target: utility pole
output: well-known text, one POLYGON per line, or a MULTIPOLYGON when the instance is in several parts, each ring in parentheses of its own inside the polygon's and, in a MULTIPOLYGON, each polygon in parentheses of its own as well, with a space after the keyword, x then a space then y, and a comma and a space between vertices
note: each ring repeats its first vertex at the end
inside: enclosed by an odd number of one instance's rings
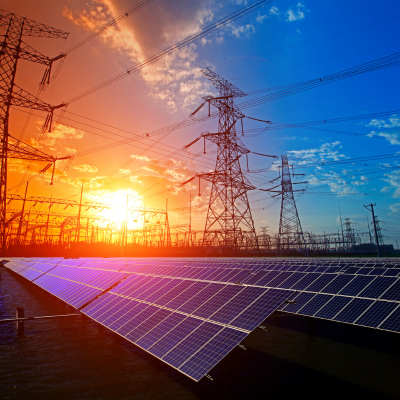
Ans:
POLYGON ((48 230, 50 214, 51 208, 53 204, 51 201, 52 199, 52 192, 51 194, 50 203, 48 211, 46 225, 45 232, 45 236, 44 240, 47 245, 47 240, 48 230))
POLYGON ((340 206, 339 207, 340 223, 342 235, 342 251, 344 251, 344 236, 343 227, 342 218, 340 206))
POLYGON ((6 244, 6 226, 7 218, 6 214, 7 206, 7 165, 9 154, 9 122, 10 110, 12 106, 22 107, 49 112, 47 122, 50 130, 54 110, 64 106, 64 104, 55 107, 43 102, 37 98, 16 85, 15 80, 18 60, 21 59, 43 64, 47 66, 44 82, 49 83, 51 67, 54 61, 64 57, 64 54, 52 59, 43 55, 26 44, 22 40, 23 36, 57 38, 67 39, 68 33, 0 9, 0 27, 5 29, 4 39, 0 44, 0 133, 1 145, 0 192, 0 240, 2 248, 2 256, 5 256, 6 244))
POLYGON ((190 197, 189 214, 189 235, 188 248, 192 243, 192 217, 191 219, 192 215, 191 214, 192 204, 191 187, 190 188, 190 197))
POLYGON ((84 183, 83 179, 82 182, 80 198, 79 206, 77 220, 76 237, 76 241, 78 244, 80 237, 80 220, 81 214, 82 200, 84 184, 84 183))
POLYGON ((24 215, 25 204, 27 195, 29 180, 26 184, 26 188, 23 203, 21 213, 20 222, 18 228, 17 236, 19 245, 20 243, 21 232, 22 228, 24 215))
POLYGON ((128 243, 128 215, 129 199, 129 194, 127 194, 127 199, 126 212, 125 229, 125 244, 127 247, 128 243))
POLYGON ((374 228, 375 237, 377 249, 377 252, 379 259, 381 256, 377 230, 376 224, 376 220, 373 207, 377 205, 375 204, 371 204, 373 203, 366 205, 363 206, 372 213, 374 228), (369 207, 371 208, 368 208, 369 207))

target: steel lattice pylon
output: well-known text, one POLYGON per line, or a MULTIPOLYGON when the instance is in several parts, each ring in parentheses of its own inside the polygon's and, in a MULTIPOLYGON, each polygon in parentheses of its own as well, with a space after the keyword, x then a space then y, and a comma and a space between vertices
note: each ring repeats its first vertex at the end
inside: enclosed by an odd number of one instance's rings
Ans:
POLYGON ((246 94, 208 68, 201 71, 220 92, 220 97, 206 96, 204 100, 219 109, 219 116, 218 133, 206 133, 201 136, 218 145, 216 166, 213 172, 198 174, 198 176, 212 183, 211 193, 205 226, 202 250, 204 252, 213 247, 218 247, 225 254, 238 252, 242 250, 259 251, 258 243, 247 195, 247 191, 256 189, 243 175, 239 160, 240 156, 250 152, 237 136, 235 126, 236 122, 244 117, 234 103, 234 97, 242 97, 246 94))
POLYGON ((48 68, 46 76, 50 76, 50 69, 53 62, 61 57, 51 59, 41 54, 23 42, 22 37, 26 36, 56 38, 66 38, 69 34, 62 31, 39 23, 0 9, 0 28, 5 29, 4 39, 0 46, 0 135, 2 140, 1 147, 0 194, 0 241, 2 248, 3 256, 5 251, 6 241, 7 169, 7 160, 9 156, 8 152, 10 147, 8 142, 9 138, 9 114, 11 105, 29 108, 48 112, 52 115, 55 108, 42 101, 20 88, 15 84, 15 80, 18 60, 22 59, 35 62, 46 65, 48 68))
POLYGON ((293 192, 294 192, 291 179, 291 174, 289 165, 287 155, 282 155, 282 167, 281 194, 282 198, 281 203, 281 209, 279 229, 277 248, 277 253, 278 255, 287 250, 300 250, 307 254, 307 252, 303 232, 298 214, 293 192))

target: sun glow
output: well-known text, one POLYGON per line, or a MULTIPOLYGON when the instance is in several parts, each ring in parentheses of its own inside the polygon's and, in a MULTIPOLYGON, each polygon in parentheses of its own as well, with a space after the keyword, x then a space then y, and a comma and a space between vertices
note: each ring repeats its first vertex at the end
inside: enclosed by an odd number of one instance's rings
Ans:
POLYGON ((111 205, 113 208, 103 209, 98 214, 107 219, 112 223, 124 223, 128 219, 128 228, 136 228, 136 224, 133 219, 131 210, 137 208, 143 207, 141 198, 136 191, 128 189, 121 189, 114 192, 102 191, 91 198, 97 202, 111 205))

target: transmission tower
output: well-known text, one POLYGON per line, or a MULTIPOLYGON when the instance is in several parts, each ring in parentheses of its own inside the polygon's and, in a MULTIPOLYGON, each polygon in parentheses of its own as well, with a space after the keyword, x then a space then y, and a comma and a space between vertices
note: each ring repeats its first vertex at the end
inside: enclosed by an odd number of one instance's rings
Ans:
POLYGON ((356 238, 354 230, 351 225, 355 224, 349 219, 351 218, 345 218, 343 233, 344 231, 344 240, 346 244, 346 250, 349 251, 354 250, 354 246, 356 245, 356 238))
POLYGON ((65 105, 52 106, 40 100, 16 85, 15 80, 18 60, 21 59, 30 61, 45 65, 47 67, 41 83, 49 82, 52 65, 54 61, 63 57, 61 55, 52 59, 40 53, 23 42, 22 38, 26 36, 37 37, 58 38, 67 39, 68 33, 62 31, 3 10, 0 10, 0 28, 5 29, 4 39, 1 43, 0 58, 0 120, 1 152, 0 187, 0 240, 3 256, 6 248, 6 213, 7 201, 6 197, 7 191, 7 162, 10 148, 9 141, 9 115, 11 106, 23 107, 38 110, 45 111, 49 114, 46 122, 50 130, 54 110, 65 105))
MULTIPOLYGON (((246 96, 245 93, 211 70, 207 68, 201 71, 221 93, 218 97, 207 96, 203 98, 205 102, 192 114, 192 116, 206 103, 217 108, 219 113, 218 133, 203 133, 201 137, 218 145, 216 166, 213 172, 197 174, 198 177, 210 182, 212 186, 203 239, 202 251, 206 253, 209 248, 218 247, 225 254, 235 254, 244 249, 259 252, 259 247, 246 191, 256 189, 242 173, 239 160, 241 156, 250 152, 237 136, 235 123, 245 117, 234 103, 234 98, 246 96)), ((197 139, 186 147, 191 146, 197 139)))
POLYGON ((292 183, 291 176, 304 176, 304 174, 295 174, 290 172, 290 167, 288 161, 287 155, 282 155, 281 178, 281 209, 277 249, 277 256, 288 250, 299 250, 308 255, 303 232, 300 221, 294 197, 294 192, 302 192, 305 190, 293 190, 293 184, 297 184, 308 183, 304 182, 292 183))

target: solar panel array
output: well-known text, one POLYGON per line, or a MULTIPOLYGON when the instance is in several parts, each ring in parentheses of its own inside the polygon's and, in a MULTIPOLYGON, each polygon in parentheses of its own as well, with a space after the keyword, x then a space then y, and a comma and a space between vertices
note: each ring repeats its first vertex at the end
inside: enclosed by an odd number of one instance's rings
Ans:
POLYGON ((367 259, 259 259, 164 258, 144 259, 123 258, 115 259, 10 259, 6 267, 82 311, 86 315, 113 331, 195 380, 199 380, 275 310, 326 319, 396 332, 400 332, 400 266, 395 259, 367 259), (286 299, 294 300, 285 304, 286 299))

